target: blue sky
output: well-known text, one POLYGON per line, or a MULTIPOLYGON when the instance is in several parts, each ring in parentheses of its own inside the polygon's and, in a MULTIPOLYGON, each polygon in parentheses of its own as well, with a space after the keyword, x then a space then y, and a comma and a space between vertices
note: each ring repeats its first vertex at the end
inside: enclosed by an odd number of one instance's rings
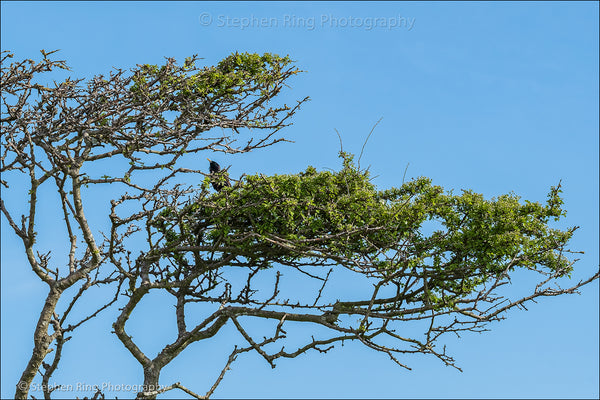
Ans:
MULTIPOLYGON (((513 191, 528 200, 543 201, 550 186, 562 179, 567 217, 561 227, 580 225, 571 248, 585 251, 575 269, 573 281, 592 275, 599 266, 598 133, 598 2, 459 3, 363 2, 302 3, 124 2, 2 2, 2 50, 13 50, 16 59, 38 57, 40 49, 61 49, 59 57, 68 61, 74 77, 86 77, 143 63, 161 63, 165 56, 181 59, 196 53, 210 66, 234 51, 288 53, 305 72, 293 78, 284 96, 288 101, 311 96, 283 134, 293 141, 247 155, 214 157, 235 176, 244 172, 293 173, 312 165, 319 168, 337 168, 339 144, 335 129, 341 133, 345 150, 358 153, 373 124, 383 117, 366 147, 361 164, 369 166, 380 188, 399 186, 408 163, 407 178, 426 176, 447 189, 472 189, 489 197, 513 191)), ((446 341, 463 374, 431 358, 414 356, 403 359, 414 371, 400 369, 386 357, 353 343, 324 354, 315 353, 279 361, 275 370, 255 354, 240 355, 214 397, 459 398, 479 397, 560 398, 599 398, 598 281, 582 289, 582 295, 543 299, 524 311, 515 310, 484 334, 468 334, 446 341)), ((26 264, 21 247, 2 218, 1 398, 9 398, 31 352, 34 326, 47 291, 26 264)), ((84 326, 77 334, 92 338, 93 349, 77 337, 68 343, 55 382, 116 385, 142 383, 141 368, 110 331, 115 309, 84 326)), ((202 393, 223 365, 237 334, 229 327, 214 341, 189 346, 161 375, 162 385, 179 381, 202 393)), ((149 347, 168 340, 172 332, 166 327, 144 335, 149 347)), ((152 313, 170 312, 170 306, 151 299, 152 313)), ((52 236, 52 224, 41 225, 41 244, 52 236)), ((20 202, 19 192, 3 189, 5 201, 20 202)), ((132 321, 131 330, 143 337, 144 321, 132 321)), ((111 395, 126 399, 131 393, 115 392, 111 395)), ((95 216, 102 225, 102 212, 95 216)))

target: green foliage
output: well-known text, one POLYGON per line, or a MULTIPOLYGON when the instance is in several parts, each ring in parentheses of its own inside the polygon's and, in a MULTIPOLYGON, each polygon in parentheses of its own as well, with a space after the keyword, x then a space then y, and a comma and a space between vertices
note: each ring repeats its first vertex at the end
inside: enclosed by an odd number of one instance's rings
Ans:
POLYGON ((343 164, 338 172, 318 171, 311 166, 299 174, 266 176, 262 175, 247 175, 236 185, 191 204, 181 210, 165 209, 155 223, 154 227, 166 235, 167 247, 174 250, 183 243, 215 246, 213 253, 224 247, 230 253, 265 262, 289 262, 302 259, 332 260, 349 267, 360 265, 368 275, 380 279, 403 276, 413 270, 429 283, 419 299, 440 308, 452 308, 456 299, 469 294, 486 281, 519 267, 547 271, 564 275, 571 271, 571 263, 562 253, 575 228, 564 231, 548 227, 550 218, 557 219, 564 215, 559 187, 552 188, 546 204, 521 200, 517 195, 509 194, 488 200, 470 190, 458 195, 446 192, 427 178, 419 178, 392 189, 378 191, 370 181, 369 172, 357 169, 350 154, 340 153, 343 164), (428 220, 438 229, 430 233, 424 232, 423 227, 428 220))
MULTIPOLYGON (((143 65, 136 71, 130 91, 140 104, 145 104, 160 110, 180 111, 184 109, 190 113, 190 108, 196 108, 195 112, 218 108, 215 103, 222 102, 227 103, 233 101, 237 97, 249 95, 262 96, 268 96, 270 91, 275 88, 288 76, 300 72, 296 70, 286 70, 292 62, 289 58, 267 53, 262 55, 236 52, 227 57, 220 62, 216 66, 198 69, 192 59, 187 58, 182 68, 178 68, 171 62, 161 66, 147 64, 143 65)), ((207 112, 205 116, 208 119, 215 118, 214 114, 207 112)), ((260 124, 261 120, 254 123, 260 124)))

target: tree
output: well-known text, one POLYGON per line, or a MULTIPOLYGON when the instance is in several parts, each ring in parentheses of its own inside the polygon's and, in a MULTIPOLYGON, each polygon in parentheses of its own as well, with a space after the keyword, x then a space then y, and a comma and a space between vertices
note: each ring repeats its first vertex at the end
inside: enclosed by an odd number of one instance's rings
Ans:
MULTIPOLYGON (((484 330, 487 323, 505 318, 506 312, 541 297, 570 293, 600 277, 598 273, 567 288, 556 285, 573 270, 574 263, 567 245, 577 226, 563 231, 549 225, 563 216, 560 185, 551 188, 545 203, 522 201, 514 193, 487 200, 475 192, 449 193, 426 178, 415 179, 392 189, 378 190, 350 154, 340 151, 341 166, 338 171, 319 171, 309 166, 301 173, 286 175, 246 175, 216 193, 209 191, 210 175, 185 167, 189 155, 203 151, 246 152, 271 145, 284 139, 274 136, 301 105, 268 107, 290 76, 299 72, 285 56, 234 53, 214 67, 198 69, 193 56, 180 67, 170 58, 164 66, 142 65, 127 74, 119 69, 107 78, 95 77, 86 85, 68 79, 52 88, 33 82, 40 72, 66 67, 63 61, 51 61, 46 52, 40 63, 29 60, 4 67, 2 71, 3 97, 2 184, 8 188, 8 174, 26 174, 30 179, 28 215, 21 218, 21 226, 2 201, 3 214, 24 245, 31 268, 51 289, 37 325, 34 353, 20 381, 30 384, 41 365, 46 382, 57 367, 65 335, 117 301, 123 305, 113 326, 115 335, 142 367, 145 382, 138 398, 151 398, 176 387, 197 398, 209 398, 239 354, 256 350, 273 368, 278 358, 293 358, 310 350, 326 352, 338 343, 353 340, 386 354, 400 366, 410 369, 401 356, 412 353, 429 354, 458 369, 453 358, 435 345, 444 334, 484 330), (201 396, 179 383, 159 387, 160 371, 192 343, 216 336, 227 323, 235 326, 243 343, 234 347, 212 386, 201 396), (126 324, 147 294, 159 291, 174 301, 178 336, 151 359, 126 332, 126 324), (42 184, 54 180, 70 242, 66 267, 50 266, 49 254, 35 253, 36 194, 42 184), (99 184, 121 185, 125 190, 111 200, 110 229, 99 244, 97 231, 87 223, 81 192, 99 184), (99 285, 115 287, 115 295, 80 322, 65 325, 73 304, 80 301, 90 287, 99 285), (535 285, 518 299, 508 299, 501 291, 511 278, 523 280, 522 270, 535 285), (121 172, 99 177, 91 166, 105 159, 126 159, 121 172), (297 331, 297 323, 312 327, 310 337, 300 346, 287 345, 290 330, 297 331), (334 281, 339 274, 346 274, 364 286, 360 293, 350 293, 334 281), (55 309, 65 288, 82 285, 62 314, 55 309), (51 365, 43 362, 53 343, 56 349, 51 365), (205 316, 190 326, 190 309, 205 316), (255 320, 264 321, 256 334, 247 327, 255 320), (74 231, 79 230, 85 241, 80 251, 74 231), (281 290, 291 279, 295 283, 293 291, 281 290)), ((18 384, 16 398, 25 398, 28 391, 18 384)))

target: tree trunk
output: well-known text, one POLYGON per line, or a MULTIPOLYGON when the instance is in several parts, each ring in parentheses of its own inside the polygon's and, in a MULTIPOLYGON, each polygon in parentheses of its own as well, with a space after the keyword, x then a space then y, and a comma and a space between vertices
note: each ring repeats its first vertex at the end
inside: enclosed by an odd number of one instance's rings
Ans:
POLYGON ((156 395, 149 395, 151 396, 144 395, 144 392, 153 392, 159 390, 159 381, 160 369, 153 362, 149 362, 144 368, 144 385, 142 391, 138 392, 137 397, 139 399, 156 399, 156 395))
POLYGON ((62 290, 52 286, 40 315, 34 334, 34 347, 33 352, 28 364, 16 386, 15 399, 27 399, 29 388, 44 359, 49 352, 49 347, 54 339, 48 333, 48 329, 57 303, 61 296, 62 290))

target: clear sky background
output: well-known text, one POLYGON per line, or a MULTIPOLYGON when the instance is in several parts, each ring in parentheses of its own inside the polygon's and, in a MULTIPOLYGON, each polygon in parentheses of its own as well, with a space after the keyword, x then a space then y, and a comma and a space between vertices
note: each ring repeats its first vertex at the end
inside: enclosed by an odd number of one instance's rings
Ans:
MULTIPOLYGON (((358 153, 374 122, 383 117, 366 147, 361 164, 369 165, 379 188, 398 186, 408 162, 407 178, 429 176, 437 184, 456 191, 469 188, 490 197, 513 191, 529 200, 544 201, 550 186, 562 179, 567 217, 561 227, 580 225, 571 248, 584 251, 573 275, 573 282, 593 274, 599 265, 598 108, 598 2, 458 3, 385 3, 337 2, 332 3, 58 2, 1 2, 2 50, 13 50, 16 59, 39 58, 39 49, 60 49, 59 58, 68 60, 73 77, 86 77, 143 63, 161 63, 166 55, 180 60, 197 53, 210 66, 234 51, 288 53, 305 72, 293 78, 284 96, 289 100, 310 96, 312 100, 303 106, 283 135, 294 141, 245 155, 214 157, 237 177, 244 172, 293 173, 312 165, 320 169, 339 167, 337 129, 343 137, 345 150, 358 153)), ((214 397, 457 398, 505 397, 534 398, 599 398, 598 287, 598 281, 582 289, 582 294, 542 299, 525 311, 513 310, 505 321, 490 325, 491 331, 446 341, 463 374, 430 357, 411 356, 400 359, 414 369, 407 372, 386 357, 353 343, 324 354, 312 352, 295 359, 282 359, 275 370, 256 354, 241 354, 214 397)), ((2 217, 1 398, 10 398, 31 353, 34 328, 47 291, 27 265, 20 244, 2 217)), ((109 330, 118 310, 112 309, 80 329, 65 348, 62 363, 52 382, 67 384, 141 384, 141 367, 109 330), (76 336, 90 337, 91 347, 76 336)), ((234 330, 227 329, 217 338, 190 346, 161 374, 161 385, 178 381, 203 394, 220 369, 233 344, 242 342, 234 330)), ((145 333, 148 347, 172 338, 172 329, 145 333)), ((18 193, 3 189, 2 196, 13 203, 23 200, 18 193)), ((132 319, 131 330, 141 336, 145 323, 132 319)), ((42 235, 52 235, 52 225, 41 226, 42 235)), ((128 398, 133 393, 113 392, 107 395, 128 398)), ((65 394, 91 397, 91 391, 65 394)), ((181 397, 183 392, 174 392, 165 397, 181 397)))

